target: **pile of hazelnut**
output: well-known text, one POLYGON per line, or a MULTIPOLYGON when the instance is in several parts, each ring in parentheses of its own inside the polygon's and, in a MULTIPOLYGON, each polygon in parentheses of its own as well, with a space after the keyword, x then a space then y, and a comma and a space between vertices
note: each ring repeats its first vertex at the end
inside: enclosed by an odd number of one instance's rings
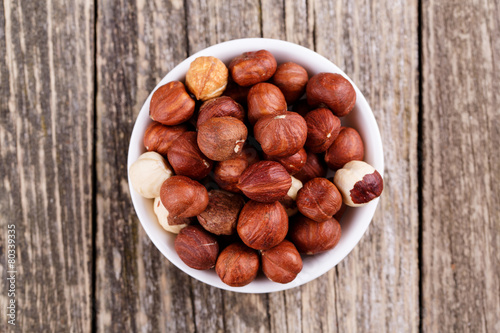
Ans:
POLYGON ((169 232, 176 233, 175 250, 182 261, 189 267, 200 270, 213 268, 224 283, 231 286, 244 286, 254 280, 260 269, 272 282, 290 283, 302 269, 301 254, 310 255, 327 251, 337 246, 341 233, 340 219, 346 206, 362 206, 382 194, 383 180, 375 169, 363 161, 365 147, 356 129, 341 126, 340 118, 350 113, 356 103, 356 93, 349 81, 339 74, 319 73, 310 78, 306 70, 298 64, 289 62, 278 65, 273 55, 266 50, 245 53, 233 59, 228 67, 217 58, 206 56, 195 58, 186 74, 185 82, 173 81, 159 87, 151 97, 150 116, 152 120, 144 135, 145 153, 130 167, 129 174, 133 188, 144 197, 154 199, 154 210, 162 227, 169 232), (333 180, 325 178, 328 168, 336 172, 333 180))

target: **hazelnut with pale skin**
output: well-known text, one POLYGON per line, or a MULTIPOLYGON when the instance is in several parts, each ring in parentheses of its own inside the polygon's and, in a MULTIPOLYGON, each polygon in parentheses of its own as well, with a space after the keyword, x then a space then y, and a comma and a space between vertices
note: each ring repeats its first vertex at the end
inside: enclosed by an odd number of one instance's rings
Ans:
POLYGON ((173 218, 169 213, 162 203, 160 197, 155 198, 153 207, 159 223, 166 231, 176 234, 178 234, 182 229, 190 224, 190 218, 173 218))
POLYGON ((160 196, 160 190, 162 183, 173 175, 171 168, 162 156, 155 152, 145 152, 129 167, 129 177, 133 188, 142 196, 146 198, 155 198, 160 196))
POLYGON ((297 195, 298 191, 303 187, 303 183, 295 177, 291 176, 292 180, 292 184, 287 194, 284 198, 280 200, 280 202, 283 206, 288 216, 290 217, 298 213, 298 208, 296 203, 297 195))
POLYGON ((383 190, 383 179, 377 170, 369 164, 363 161, 352 161, 345 164, 343 168, 336 171, 334 178, 334 182, 341 193, 343 197, 343 201, 347 206, 358 207, 365 205, 374 199, 380 196, 383 190))

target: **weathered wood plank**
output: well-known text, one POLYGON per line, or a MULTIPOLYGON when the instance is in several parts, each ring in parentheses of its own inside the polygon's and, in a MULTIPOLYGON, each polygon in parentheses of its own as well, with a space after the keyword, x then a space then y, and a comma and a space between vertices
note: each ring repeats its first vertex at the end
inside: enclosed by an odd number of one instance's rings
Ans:
POLYGON ((354 80, 369 102, 377 119, 383 140, 385 163, 385 177, 384 192, 375 216, 365 236, 349 256, 337 266, 336 272, 329 272, 328 276, 335 274, 336 296, 333 303, 326 303, 337 307, 338 331, 343 332, 363 331, 368 332, 380 331, 397 332, 417 331, 419 323, 418 278, 418 231, 417 156, 418 74, 417 1, 314 1, 316 51, 330 59, 340 67, 354 80))
POLYGON ((500 332, 500 211, 497 207, 500 203, 500 175, 498 170, 500 163, 500 100, 498 96, 500 77, 498 69, 500 56, 500 40, 498 36, 500 25, 500 5, 498 1, 427 1, 422 2, 423 106, 423 254, 422 327, 424 332, 447 331, 500 332))
POLYGON ((8 301, 16 300, 16 331, 87 332, 91 331, 92 211, 92 172, 93 122, 94 10, 92 1, 31 1, 8 0, 0 2, 0 158, 0 273, 0 306, 2 310, 2 332, 15 328, 7 324, 6 311, 8 301), (7 225, 15 225, 15 268, 7 267, 7 225), (7 271, 16 270, 15 297, 8 297, 7 271))

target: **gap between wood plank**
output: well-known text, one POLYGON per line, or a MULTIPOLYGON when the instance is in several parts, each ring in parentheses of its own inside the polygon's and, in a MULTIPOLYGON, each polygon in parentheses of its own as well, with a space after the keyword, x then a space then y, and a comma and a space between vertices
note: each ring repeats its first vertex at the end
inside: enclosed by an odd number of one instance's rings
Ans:
POLYGON ((422 282, 423 274, 423 144, 423 111, 423 30, 423 9, 422 0, 419 0, 417 4, 417 11, 418 61, 418 103, 417 126, 417 170, 418 174, 417 178, 418 214, 418 262, 419 276, 418 289, 419 295, 418 299, 419 303, 419 322, 418 326, 419 332, 423 332, 423 280, 422 282))

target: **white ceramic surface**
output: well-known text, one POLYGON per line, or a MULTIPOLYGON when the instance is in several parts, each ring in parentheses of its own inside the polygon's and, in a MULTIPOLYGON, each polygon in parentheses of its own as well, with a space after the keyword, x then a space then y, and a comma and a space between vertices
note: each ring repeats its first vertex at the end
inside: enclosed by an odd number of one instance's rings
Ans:
MULTIPOLYGON (((141 197, 129 184, 131 196, 138 217, 146 232, 154 244, 169 261, 191 276, 203 282, 216 287, 237 292, 254 293, 262 293, 278 291, 292 288, 308 282, 322 275, 338 264, 357 244, 370 224, 379 200, 374 200, 364 207, 347 209, 341 221, 342 235, 338 245, 333 249, 327 252, 312 256, 303 256, 303 269, 294 281, 287 284, 280 284, 269 281, 262 273, 249 285, 242 287, 231 287, 221 282, 214 270, 202 271, 193 269, 184 264, 177 255, 174 249, 174 243, 175 235, 166 232, 157 221, 153 208, 153 200, 141 197)), ((227 64, 232 58, 245 52, 265 49, 271 52, 277 60, 278 64, 288 61, 293 61, 301 65, 312 75, 321 72, 328 72, 339 73, 347 77, 344 72, 327 59, 311 50, 292 43, 273 39, 251 38, 228 41, 209 47, 193 55, 182 62, 166 75, 158 84, 155 90, 160 86, 174 80, 183 80, 191 62, 199 56, 215 56, 227 64)), ((356 91, 357 99, 355 107, 351 113, 342 120, 343 124, 356 128, 359 132, 365 144, 365 161, 375 167, 383 177, 384 165, 382 143, 378 127, 371 109, 361 92, 350 79, 356 91)), ((145 150, 143 143, 143 137, 146 127, 151 121, 149 117, 149 108, 152 92, 145 102, 137 118, 131 137, 128 158, 128 168, 145 150)))

